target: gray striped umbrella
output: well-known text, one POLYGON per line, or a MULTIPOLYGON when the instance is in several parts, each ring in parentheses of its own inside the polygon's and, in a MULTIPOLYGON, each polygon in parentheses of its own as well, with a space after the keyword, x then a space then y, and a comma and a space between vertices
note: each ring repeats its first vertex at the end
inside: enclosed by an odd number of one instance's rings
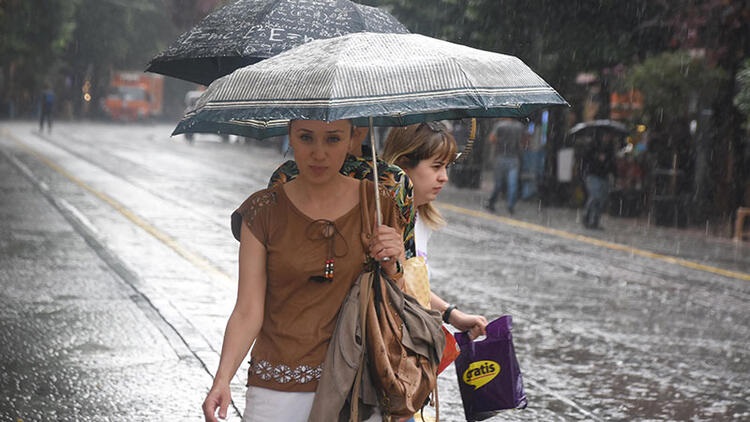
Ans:
POLYGON ((195 26, 183 34, 164 51, 152 59, 146 70, 206 85, 218 78, 244 66, 255 63, 312 40, 334 37, 354 32, 375 32, 408 33, 407 29, 390 14, 377 8, 363 5, 347 0, 238 0, 211 13, 195 26))
POLYGON ((284 134, 289 119, 310 119, 330 121, 352 119, 356 125, 401 126, 426 121, 475 117, 524 117, 539 109, 568 104, 556 91, 517 57, 476 49, 417 34, 354 33, 336 38, 313 41, 253 65, 247 66, 213 82, 177 126, 174 133, 205 132, 227 133, 256 138, 262 138, 284 134))

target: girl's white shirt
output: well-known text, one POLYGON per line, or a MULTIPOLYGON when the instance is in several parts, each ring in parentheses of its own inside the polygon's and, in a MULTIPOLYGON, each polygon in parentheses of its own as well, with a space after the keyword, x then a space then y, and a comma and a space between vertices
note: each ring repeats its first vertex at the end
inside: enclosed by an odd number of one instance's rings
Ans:
MULTIPOLYGON (((416 256, 422 256, 425 260, 427 264, 427 248, 428 242, 434 230, 429 227, 419 217, 418 211, 415 215, 415 232, 414 237, 416 252, 416 256)), ((428 273, 429 271, 429 264, 428 266, 428 273)))

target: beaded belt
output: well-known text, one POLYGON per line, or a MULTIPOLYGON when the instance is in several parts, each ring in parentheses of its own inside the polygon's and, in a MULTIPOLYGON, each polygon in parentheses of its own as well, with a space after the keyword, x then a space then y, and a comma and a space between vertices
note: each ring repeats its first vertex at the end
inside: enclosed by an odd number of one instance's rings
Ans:
POLYGON ((322 365, 315 366, 301 365, 294 368, 284 364, 274 365, 264 359, 259 361, 251 361, 250 366, 249 373, 258 376, 261 380, 268 381, 273 380, 281 384, 294 383, 303 384, 319 380, 322 372, 322 365))

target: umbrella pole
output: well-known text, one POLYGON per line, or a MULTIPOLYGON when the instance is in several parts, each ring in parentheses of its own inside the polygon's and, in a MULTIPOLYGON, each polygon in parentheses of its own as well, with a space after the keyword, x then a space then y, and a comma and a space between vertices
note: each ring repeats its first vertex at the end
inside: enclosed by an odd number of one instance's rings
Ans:
POLYGON ((379 194, 379 186, 378 188, 379 180, 379 174, 377 164, 376 146, 377 142, 377 136, 374 130, 373 119, 372 117, 369 117, 369 130, 371 142, 372 167, 373 171, 373 181, 375 192, 375 199, 377 219, 377 224, 379 227, 382 223, 381 210, 379 194))

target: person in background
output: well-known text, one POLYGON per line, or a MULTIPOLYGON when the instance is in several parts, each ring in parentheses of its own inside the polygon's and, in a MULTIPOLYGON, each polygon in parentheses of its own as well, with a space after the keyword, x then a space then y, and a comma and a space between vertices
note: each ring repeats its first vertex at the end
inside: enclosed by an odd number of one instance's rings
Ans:
POLYGON ((583 224, 585 228, 592 229, 601 229, 600 222, 601 215, 606 206, 607 200, 609 195, 610 177, 613 177, 616 169, 615 164, 613 139, 611 133, 605 133, 595 137, 592 143, 586 151, 583 158, 583 168, 584 180, 587 194, 587 198, 584 209, 583 224))
POLYGON ((43 92, 40 99, 40 111, 39 132, 41 133, 43 129, 45 121, 46 121, 48 130, 51 134, 52 122, 52 118, 54 109, 55 99, 55 94, 51 86, 48 85, 46 89, 43 92))
MULTIPOLYGON (((231 401, 230 382, 252 345, 244 421, 263 421, 307 422, 326 354, 342 303, 365 266, 366 254, 379 262, 384 273, 397 281, 403 273, 399 263, 405 257, 402 220, 392 197, 386 193, 381 193, 383 225, 374 227, 372 236, 366 243, 362 236, 360 199, 364 188, 368 204, 374 204, 374 184, 367 180, 358 180, 339 173, 350 149, 353 126, 348 120, 330 122, 311 120, 294 120, 289 125, 290 142, 294 150, 298 173, 294 180, 255 192, 235 211, 239 218, 239 278, 237 300, 226 327, 219 365, 213 384, 203 404, 205 421, 216 422, 216 413, 224 419, 231 401)), ((366 421, 380 421, 380 415, 376 412, 366 421)))
POLYGON ((506 194, 506 206, 509 213, 513 214, 518 195, 521 150, 525 127, 519 120, 508 118, 502 118, 495 125, 490 133, 489 140, 491 144, 495 145, 494 186, 486 207, 491 213, 496 211, 495 204, 505 184, 506 194))

